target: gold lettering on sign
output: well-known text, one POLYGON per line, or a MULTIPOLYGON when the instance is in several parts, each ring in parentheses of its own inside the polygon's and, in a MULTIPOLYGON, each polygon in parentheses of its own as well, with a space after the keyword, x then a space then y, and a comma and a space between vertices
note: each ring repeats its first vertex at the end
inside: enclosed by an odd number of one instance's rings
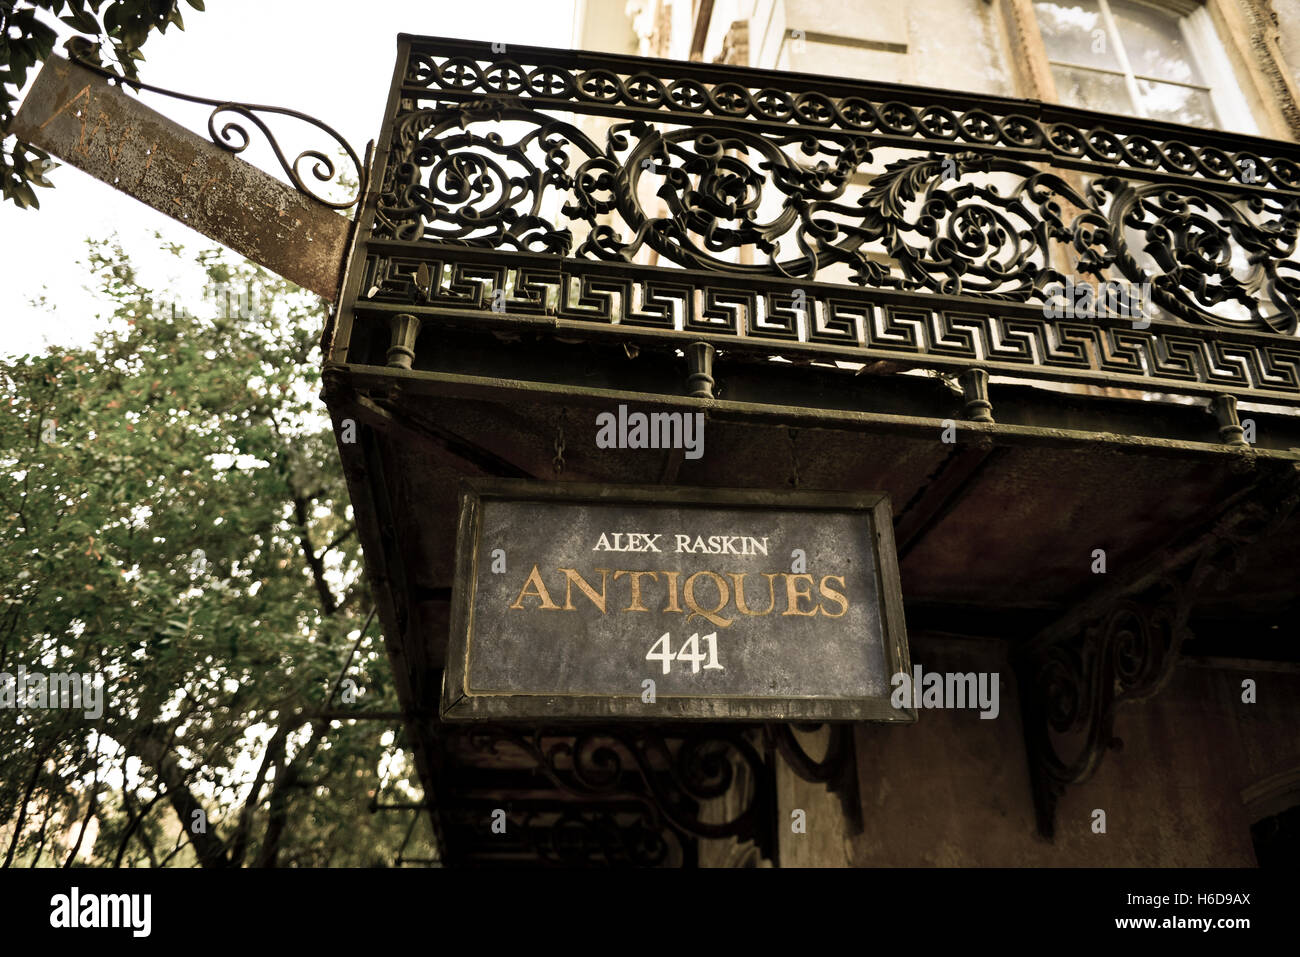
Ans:
POLYGON ((136 184, 137 189, 140 187, 151 168, 154 156, 158 148, 158 143, 154 142, 150 147, 146 149, 146 161, 139 179, 136 184))
MULTIPOLYGON (((203 193, 209 186, 218 181, 220 177, 217 175, 212 175, 199 186, 193 197, 195 201, 202 197, 203 193)), ((190 173, 193 168, 202 164, 204 159, 196 158, 191 163, 189 167, 182 172, 181 179, 182 186, 187 186, 190 173)), ((184 205, 181 199, 173 197, 173 202, 179 205, 184 205)))
POLYGON ((89 147, 103 125, 106 135, 111 128, 108 114, 100 110, 88 138, 86 132, 86 119, 82 118, 81 133, 77 149, 83 155, 89 155, 89 147))
POLYGON ((514 609, 524 609, 523 600, 526 595, 530 594, 529 587, 533 586, 531 594, 541 600, 540 609, 559 610, 559 606, 553 602, 541 577, 538 566, 534 564, 516 600, 510 607, 514 609))
POLYGON ((658 573, 651 571, 639 571, 615 570, 613 577, 616 582, 622 576, 631 575, 630 604, 624 611, 637 611, 648 612, 649 610, 642 602, 641 578, 646 575, 656 582, 658 581, 658 573))
POLYGON ((719 617, 717 613, 727 606, 730 600, 730 589, 725 580, 715 572, 705 570, 695 572, 686 581, 684 589, 684 598, 690 612, 685 620, 689 623, 694 617, 702 617, 720 627, 728 627, 733 623, 733 619, 719 617), (718 591, 718 602, 714 609, 705 609, 698 604, 695 597, 695 581, 703 576, 708 576, 718 591))
POLYGON ((744 591, 744 580, 747 573, 728 573, 735 583, 735 602, 738 610, 748 616, 762 616, 771 613, 775 606, 775 580, 779 573, 763 573, 768 580, 769 600, 767 609, 761 612, 753 611, 747 606, 744 591))
POLYGON ((849 603, 844 594, 828 587, 827 582, 837 582, 842 590, 846 588, 844 576, 823 576, 820 585, 820 592, 822 596, 831 600, 840 607, 840 611, 835 614, 828 613, 825 605, 819 606, 822 614, 827 617, 836 618, 844 616, 848 611, 849 603))
MULTIPOLYGON (((102 126, 107 136, 111 130, 110 115, 102 110, 97 110, 88 84, 65 102, 48 118, 38 127, 43 130, 50 122, 80 103, 80 108, 74 115, 79 125, 79 134, 76 150, 83 155, 89 155, 90 147, 102 126), (87 133, 87 126, 92 113, 96 114, 94 126, 87 133)), ((130 127, 119 138, 117 148, 108 147, 109 160, 115 163, 130 127)))
POLYGON ((850 612, 845 575, 823 575, 819 581, 812 575, 780 572, 743 573, 698 570, 685 577, 680 594, 684 608, 679 603, 678 580, 682 573, 676 570, 619 570, 594 569, 600 576, 599 589, 576 568, 554 568, 554 574, 563 575, 564 602, 561 606, 551 597, 538 564, 533 565, 510 608, 516 610, 586 610, 574 602, 574 585, 602 615, 612 612, 636 613, 685 614, 687 623, 699 617, 720 628, 728 628, 738 620, 729 613, 732 607, 744 617, 783 616, 841 618, 850 612), (762 591, 761 584, 750 584, 746 579, 766 578, 768 598, 765 608, 750 605, 753 591, 762 591), (620 608, 619 595, 610 596, 608 585, 612 579, 616 593, 625 578, 627 602, 620 608), (663 607, 651 608, 645 603, 663 600, 663 607), (786 602, 783 609, 776 604, 783 596, 786 602), (609 600, 617 603, 611 610, 609 600), (536 599, 531 606, 525 600, 536 599))
MULTIPOLYGON (((111 125, 108 114, 102 110, 98 111, 95 123, 87 135, 87 124, 90 114, 96 110, 89 84, 67 100, 38 127, 42 130, 51 122, 80 102, 82 108, 74 116, 79 122, 79 136, 76 148, 79 153, 88 156, 90 147, 102 126, 107 138, 111 131, 111 125)), ((111 164, 115 165, 120 157, 124 145, 134 130, 129 124, 118 137, 116 144, 107 146, 106 150, 111 164)))
POLYGON ((666 612, 680 612, 683 610, 678 606, 677 591, 677 583, 680 572, 671 570, 663 572, 668 580, 669 602, 668 606, 663 610, 666 612))
MULTIPOLYGON (((43 130, 45 127, 80 99, 84 97, 86 101, 83 112, 88 112, 90 108, 90 85, 88 84, 61 106, 37 128, 43 130)), ((84 118, 81 125, 84 132, 84 118)))
POLYGON ((571 586, 575 584, 602 613, 606 613, 606 576, 609 570, 600 568, 594 570, 601 573, 601 590, 598 595, 595 589, 573 568, 561 568, 558 570, 566 575, 565 589, 566 595, 565 610, 574 610, 571 594, 572 590, 571 586))
POLYGON ((799 599, 803 598, 812 599, 813 576, 805 574, 792 574, 786 576, 787 596, 787 610, 781 614, 785 616, 793 615, 810 617, 818 614, 819 606, 815 606, 809 611, 804 611, 799 608, 799 599), (807 591, 803 590, 800 586, 806 584, 807 591))
POLYGON ((124 144, 134 129, 128 125, 123 131, 117 142, 116 147, 108 147, 108 153, 111 165, 116 165, 124 144))

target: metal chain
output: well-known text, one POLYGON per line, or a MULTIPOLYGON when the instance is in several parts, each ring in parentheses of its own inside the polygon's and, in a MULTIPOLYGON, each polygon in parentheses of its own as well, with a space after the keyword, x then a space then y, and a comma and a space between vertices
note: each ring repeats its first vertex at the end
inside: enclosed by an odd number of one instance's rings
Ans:
POLYGON ((563 470, 565 465, 564 456, 565 445, 564 432, 564 425, 566 410, 562 408, 560 414, 557 424, 557 434, 554 443, 555 455, 553 459, 553 466, 556 474, 559 475, 563 470))

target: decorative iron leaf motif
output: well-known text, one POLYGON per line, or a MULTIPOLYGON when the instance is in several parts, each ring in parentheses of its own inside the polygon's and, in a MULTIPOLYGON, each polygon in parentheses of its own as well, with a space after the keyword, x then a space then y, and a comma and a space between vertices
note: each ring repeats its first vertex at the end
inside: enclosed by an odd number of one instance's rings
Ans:
POLYGON ((1168 316, 1192 323, 1294 334, 1300 278, 1294 262, 1299 199, 1290 196, 1234 195, 1103 177, 1080 193, 1062 177, 1021 162, 975 152, 905 156, 878 167, 870 138, 767 135, 708 124, 664 129, 639 119, 611 124, 602 147, 577 127, 503 98, 404 113, 394 126, 394 160, 378 208, 376 233, 397 239, 532 251, 585 259, 632 262, 648 248, 664 263, 692 269, 1017 302, 1043 302, 1045 288, 1066 279, 1062 267, 1102 280, 1151 283, 1155 302, 1168 316), (573 230, 556 222, 564 218, 586 224, 576 248, 573 230), (516 140, 503 139, 504 129, 523 130, 516 140))
POLYGON ((1258 185, 1289 191, 1300 189, 1300 154, 1292 144, 1271 143, 1247 137, 1230 153, 1215 132, 1120 116, 1107 117, 1104 128, 1088 111, 986 97, 973 107, 969 97, 869 82, 837 83, 834 95, 819 91, 817 78, 753 71, 719 81, 714 70, 694 78, 681 76, 678 64, 665 64, 665 75, 651 75, 643 60, 630 67, 624 57, 583 55, 603 65, 576 68, 569 55, 549 50, 512 46, 508 53, 489 52, 488 45, 463 42, 464 54, 413 48, 407 64, 405 82, 435 95, 474 98, 508 95, 539 109, 560 106, 659 110, 667 123, 714 117, 769 130, 776 124, 798 128, 911 138, 918 149, 955 142, 1043 153, 1041 158, 1114 171, 1155 171, 1215 183, 1258 185))
POLYGON ((376 208, 377 233, 408 241, 420 240, 492 248, 506 247, 567 255, 573 235, 539 215, 547 186, 567 188, 572 184, 564 171, 567 158, 563 152, 570 137, 589 149, 595 149, 585 135, 570 125, 552 121, 537 126, 514 143, 506 143, 497 131, 471 131, 476 124, 498 124, 524 113, 529 120, 540 115, 491 101, 450 110, 423 110, 403 115, 394 130, 394 148, 400 160, 389 165, 390 173, 376 208), (538 167, 533 154, 539 150, 546 160, 538 167))
POLYGON ((1117 241, 1119 269, 1133 281, 1152 280, 1156 303, 1170 313, 1192 323, 1265 330, 1290 335, 1296 332, 1300 265, 1294 259, 1300 210, 1297 200, 1255 195, 1233 201, 1221 195, 1186 187, 1172 188, 1159 184, 1131 184, 1111 177, 1097 183, 1092 195, 1097 206, 1109 195, 1108 219, 1116 233, 1122 231, 1138 241, 1117 241), (1236 304, 1235 313, 1218 307, 1226 303, 1236 304), (1138 252, 1145 254, 1146 262, 1138 263, 1138 252))

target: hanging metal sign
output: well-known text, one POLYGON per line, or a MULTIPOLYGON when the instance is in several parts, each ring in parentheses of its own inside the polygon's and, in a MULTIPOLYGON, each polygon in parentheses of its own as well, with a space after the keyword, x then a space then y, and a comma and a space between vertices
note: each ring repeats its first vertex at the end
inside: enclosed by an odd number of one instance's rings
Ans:
POLYGON ((20 140, 40 148, 331 301, 336 299, 349 224, 346 218, 222 148, 198 136, 130 96, 98 74, 60 57, 48 57, 16 116, 11 132, 20 140))
POLYGON ((889 502, 883 494, 546 485, 518 480, 467 481, 462 492, 450 641, 441 708, 446 719, 694 718, 769 721, 842 720, 912 721, 915 712, 890 705, 891 675, 910 670, 889 502))

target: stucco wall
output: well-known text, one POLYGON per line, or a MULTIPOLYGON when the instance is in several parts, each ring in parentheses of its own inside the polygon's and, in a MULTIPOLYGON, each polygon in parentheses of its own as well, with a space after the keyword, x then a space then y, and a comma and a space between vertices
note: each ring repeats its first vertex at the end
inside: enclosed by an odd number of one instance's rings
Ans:
POLYGON ((957 90, 1002 94, 1011 94, 1011 75, 1000 47, 991 8, 981 0, 930 0, 916 5, 889 0, 780 0, 772 8, 771 29, 754 28, 761 35, 754 41, 756 65, 890 82, 899 82, 957 90), (804 37, 800 44, 787 39, 778 54, 775 41, 787 30, 803 31, 804 37))
POLYGON ((1252 866, 1256 863, 1249 830, 1253 817, 1243 803, 1242 789, 1300 764, 1300 732, 1295 717, 1300 700, 1300 675, 1266 671, 1232 672, 1182 665, 1160 697, 1122 707, 1115 726, 1124 748, 1107 753, 1092 780, 1067 790, 1058 810, 1056 842, 1050 843, 1037 836, 1015 683, 1003 650, 997 643, 915 641, 913 658, 927 670, 1001 670, 1000 718, 982 721, 975 711, 922 711, 918 723, 910 726, 862 725, 857 730, 857 759, 865 828, 860 834, 848 834, 837 798, 818 786, 799 780, 783 765, 778 771, 783 866, 1252 866), (1241 679, 1257 680, 1258 704, 1241 704, 1241 679), (790 833, 790 811, 806 810, 807 834, 790 833), (1092 812, 1099 807, 1106 812, 1106 834, 1092 833, 1092 812))
POLYGON ((1278 44, 1286 61, 1289 74, 1294 82, 1300 83, 1300 0, 1272 0, 1272 8, 1277 17, 1278 33, 1278 44))

